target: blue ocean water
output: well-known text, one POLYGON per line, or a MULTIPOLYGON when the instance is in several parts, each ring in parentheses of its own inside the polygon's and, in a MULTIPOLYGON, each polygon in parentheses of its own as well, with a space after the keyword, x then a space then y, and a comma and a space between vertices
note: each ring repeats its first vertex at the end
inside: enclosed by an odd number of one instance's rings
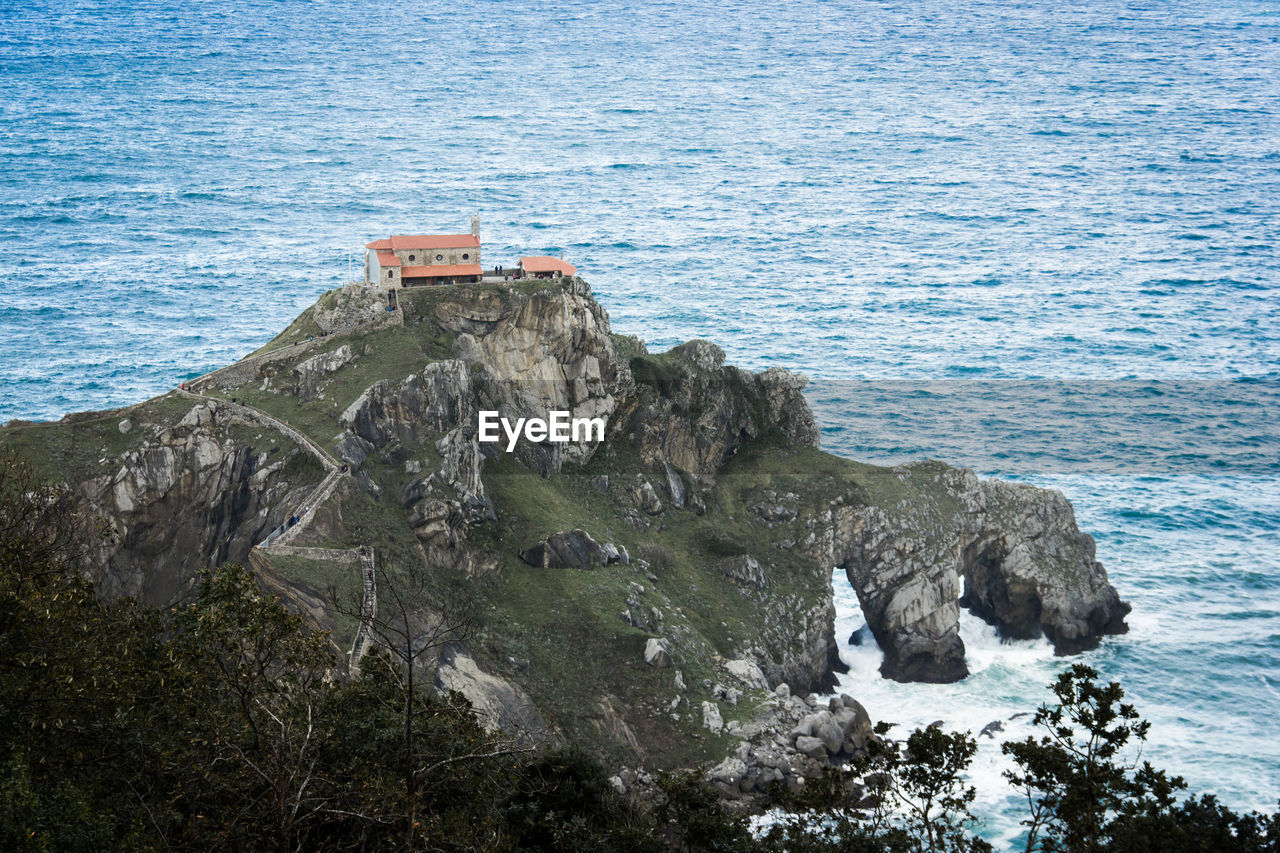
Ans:
MULTIPOLYGON (((619 331, 639 333, 657 347, 707 336, 744 367, 787 366, 809 374, 827 448, 880 462, 934 456, 1066 491, 1133 612, 1131 634, 1111 640, 1087 659, 1123 682, 1155 724, 1149 755, 1239 807, 1273 807, 1280 794, 1280 492, 1274 427, 1280 346, 1280 6, 1264 0, 860 2, 644 2, 500 0, 430 4, 182 0, 0 3, 0 418, 41 418, 134 402, 255 349, 324 290, 342 283, 363 242, 391 233, 461 231, 480 209, 486 262, 560 251, 593 283, 619 331)), ((874 677, 874 649, 858 651, 851 686, 877 716, 965 725, 1035 706, 1058 663, 1036 644, 999 645, 977 625, 967 627, 974 677, 948 688, 886 686, 874 677)), ((1009 828, 1009 811, 992 784, 984 802, 997 836, 1009 828)))

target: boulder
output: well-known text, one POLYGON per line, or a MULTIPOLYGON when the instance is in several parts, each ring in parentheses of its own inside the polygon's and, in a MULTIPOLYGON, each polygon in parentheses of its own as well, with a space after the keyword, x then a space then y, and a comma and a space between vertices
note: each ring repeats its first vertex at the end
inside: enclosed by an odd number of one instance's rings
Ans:
POLYGON ((532 566, 546 568, 587 568, 623 562, 623 552, 611 544, 602 545, 580 528, 553 534, 546 539, 519 553, 521 560, 532 566))
POLYGON ((736 659, 725 662, 724 668, 727 672, 749 687, 755 689, 768 689, 768 682, 763 673, 755 662, 744 659, 736 659))
POLYGON ((344 344, 333 350, 316 355, 301 362, 292 368, 294 383, 294 392, 298 397, 300 403, 305 403, 314 398, 323 380, 354 360, 354 355, 349 345, 344 344))
POLYGON ((730 756, 707 772, 707 780, 728 786, 737 786, 747 770, 747 766, 741 759, 730 756))
POLYGON ((718 563, 718 567, 722 574, 736 584, 756 590, 765 590, 769 585, 769 581, 759 562, 752 556, 748 554, 743 554, 723 559, 718 563))
POLYGON ((660 514, 665 509, 652 484, 643 479, 629 487, 629 491, 636 506, 644 512, 650 515, 660 514))
POLYGON ((820 738, 802 735, 796 738, 795 747, 797 751, 811 758, 821 760, 825 760, 828 755, 828 751, 824 743, 820 738))
POLYGON ((717 705, 714 702, 704 701, 701 704, 703 719, 703 726, 709 730, 714 734, 718 734, 724 729, 724 722, 717 705))
POLYGON ((845 738, 844 733, 834 720, 828 719, 818 729, 815 735, 823 744, 828 752, 834 755, 841 751, 845 738))
POLYGON ((650 638, 646 643, 644 651, 644 659, 647 664, 660 668, 669 667, 672 663, 671 655, 664 641, 656 638, 650 638))

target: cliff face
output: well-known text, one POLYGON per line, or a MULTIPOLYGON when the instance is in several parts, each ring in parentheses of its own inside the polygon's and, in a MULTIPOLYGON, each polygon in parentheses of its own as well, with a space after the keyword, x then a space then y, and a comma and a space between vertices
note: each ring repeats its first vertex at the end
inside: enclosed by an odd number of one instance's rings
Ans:
POLYGON ((254 565, 273 588, 325 626, 350 631, 326 612, 324 589, 362 581, 355 545, 378 554, 379 579, 420 625, 446 625, 466 611, 467 637, 454 635, 428 665, 437 684, 461 690, 496 723, 588 740, 619 761, 672 766, 721 757, 739 744, 740 761, 721 774, 742 792, 776 772, 786 779, 788 754, 806 769, 860 749, 866 733, 851 699, 822 710, 795 699, 830 684, 838 658, 830 580, 832 568, 842 568, 885 655, 884 675, 901 680, 950 681, 966 675, 957 615, 967 606, 1011 637, 1047 636, 1061 652, 1075 651, 1122 627, 1125 611, 1061 494, 992 481, 934 462, 884 470, 818 452, 817 428, 802 395, 803 378, 775 368, 755 374, 725 365, 723 351, 703 340, 651 355, 637 339, 612 335, 607 315, 580 279, 510 288, 469 286, 401 291, 401 314, 391 318, 366 292, 330 293, 269 350, 204 384, 205 400, 171 399, 75 472, 75 485, 120 533, 103 554, 102 591, 164 604, 175 599, 196 567, 248 557, 251 546, 314 499, 288 550, 254 551, 254 565), (609 422, 604 442, 491 444, 478 441, 477 415, 492 409, 512 421, 560 410, 609 422), (348 468, 340 488, 316 491, 326 452, 348 468), (752 719, 752 695, 774 710, 752 719), (325 563, 326 549, 347 549, 342 561, 325 563))
POLYGON ((1121 601, 1094 555, 1093 540, 1078 530, 1070 504, 1060 492, 994 480, 980 481, 972 472, 929 462, 893 469, 889 475, 911 499, 870 505, 857 498, 838 498, 815 522, 805 545, 817 559, 843 569, 859 597, 870 630, 885 653, 882 674, 900 681, 951 682, 968 675, 957 619, 963 606, 997 627, 1002 637, 1027 640, 1046 635, 1060 654, 1074 653, 1097 644, 1104 634, 1122 632, 1129 607, 1121 601))
POLYGON ((92 512, 107 521, 115 536, 99 545, 96 580, 105 596, 131 596, 150 604, 165 606, 178 600, 200 568, 232 561, 245 562, 252 546, 285 519, 298 498, 321 479, 322 469, 289 439, 225 407, 180 398, 175 394, 117 412, 77 414, 55 424, 14 424, 0 431, 0 445, 33 461, 50 479, 71 485, 92 512))
POLYGON ((1102 635, 1125 632, 1124 618, 1130 610, 1107 580, 1105 569, 1096 559, 1094 539, 1078 530, 1070 502, 1060 492, 989 479, 980 483, 980 499, 967 533, 960 542, 961 569, 967 584, 961 604, 997 627, 1002 636, 1017 639, 1035 638, 1043 633, 1061 654, 1072 654, 1096 645, 1102 635))

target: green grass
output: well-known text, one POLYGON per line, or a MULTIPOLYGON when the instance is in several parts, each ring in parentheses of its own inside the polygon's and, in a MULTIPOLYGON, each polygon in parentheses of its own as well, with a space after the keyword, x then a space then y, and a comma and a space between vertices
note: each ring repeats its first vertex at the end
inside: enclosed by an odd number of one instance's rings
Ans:
MULTIPOLYGON (((763 488, 800 487, 813 460, 758 448, 759 458, 727 470, 709 498, 705 516, 668 508, 649 531, 636 531, 622 519, 630 505, 622 483, 641 468, 626 448, 610 448, 583 469, 543 479, 504 459, 486 461, 484 480, 500 519, 472 531, 472 543, 497 551, 503 561, 500 580, 482 589, 492 619, 484 627, 490 663, 501 672, 509 655, 531 660, 529 675, 503 671, 504 676, 522 682, 541 707, 552 709, 568 732, 608 750, 590 724, 596 709, 579 707, 583 697, 611 694, 644 711, 628 715, 632 724, 647 728, 653 766, 684 766, 715 757, 725 744, 701 728, 700 701, 712 698, 702 687, 703 678, 720 681, 711 663, 715 656, 732 657, 750 645, 788 646, 795 637, 769 635, 759 622, 762 601, 788 599, 798 612, 826 594, 826 576, 809 558, 774 547, 776 541, 801 533, 782 524, 769 529, 753 521, 747 507, 763 488), (662 552, 664 566, 653 566, 656 584, 634 566, 549 570, 526 566, 515 553, 555 531, 584 528, 596 539, 624 546, 633 556, 662 552), (672 670, 656 670, 643 663, 642 650, 647 638, 680 635, 671 648, 690 690, 680 721, 672 721, 664 706, 674 695, 672 670), (772 586, 762 593, 744 590, 724 577, 717 565, 727 551, 754 554, 767 568, 772 586), (634 582, 644 587, 640 609, 656 606, 663 612, 666 631, 643 631, 626 625, 620 617, 634 582), (602 495, 589 484, 593 474, 606 472, 612 477, 609 493, 602 495)), ((828 473, 844 480, 851 472, 837 460, 828 473)))
POLYGON ((325 379, 320 390, 325 399, 313 399, 304 404, 292 392, 294 380, 291 363, 283 364, 264 390, 261 379, 235 388, 206 392, 211 395, 238 401, 262 410, 300 430, 322 447, 332 449, 333 438, 342 431, 338 421, 340 414, 371 385, 383 379, 397 383, 431 362, 448 357, 449 351, 443 348, 438 334, 428 328, 407 328, 395 326, 335 341, 328 347, 297 354, 297 363, 344 345, 350 346, 356 357, 353 361, 325 379), (364 355, 366 346, 372 351, 364 355))
POLYGON ((194 402, 171 393, 134 406, 103 412, 85 412, 61 421, 33 423, 19 422, 0 428, 0 447, 31 464, 39 476, 55 481, 81 481, 105 473, 114 473, 122 454, 141 445, 155 436, 152 426, 172 427, 194 407, 194 402), (132 429, 127 433, 120 433, 119 424, 124 418, 131 421, 132 429), (104 471, 104 465, 112 470, 104 471))
POLYGON ((327 605, 326 611, 332 621, 331 628, 335 644, 344 652, 350 648, 358 628, 359 621, 354 611, 359 605, 363 591, 363 583, 360 576, 361 568, 358 563, 343 563, 335 561, 316 560, 294 556, 271 555, 267 558, 275 572, 325 601, 327 605), (343 604, 343 610, 354 610, 350 613, 342 613, 332 605, 334 593, 343 604))
POLYGON ((614 333, 611 337, 616 358, 619 363, 629 363, 635 358, 646 354, 644 342, 635 336, 618 334, 614 333))

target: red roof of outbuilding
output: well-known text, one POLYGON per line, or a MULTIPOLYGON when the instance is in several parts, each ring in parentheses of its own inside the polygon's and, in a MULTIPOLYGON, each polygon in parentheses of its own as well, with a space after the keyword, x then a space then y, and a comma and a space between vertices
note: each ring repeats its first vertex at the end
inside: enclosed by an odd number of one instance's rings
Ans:
POLYGON ((389 248, 396 250, 458 248, 480 247, 479 237, 472 234, 461 234, 459 235, 392 235, 389 240, 389 248))
POLYGON ((378 251, 377 257, 379 265, 383 267, 396 266, 401 266, 401 262, 396 255, 389 251, 378 251))
POLYGON ((408 266, 402 267, 402 278, 429 277, 482 276, 481 265, 476 264, 442 265, 408 266))
POLYGON ((568 276, 576 275, 576 267, 560 259, 547 256, 528 256, 520 258, 520 265, 524 271, 532 273, 553 272, 568 276))

